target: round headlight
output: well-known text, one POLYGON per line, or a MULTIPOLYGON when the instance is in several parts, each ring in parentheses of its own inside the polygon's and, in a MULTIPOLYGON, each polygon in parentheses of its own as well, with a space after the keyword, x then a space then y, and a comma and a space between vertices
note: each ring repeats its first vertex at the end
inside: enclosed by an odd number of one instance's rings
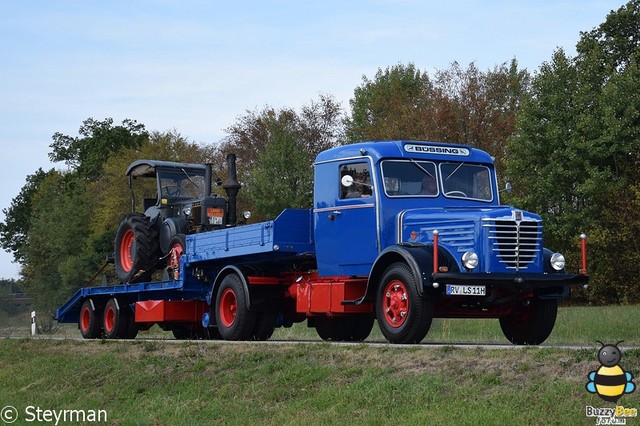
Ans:
POLYGON ((191 205, 190 205, 183 207, 183 212, 185 216, 190 216, 192 211, 192 209, 191 205))
POLYGON ((462 258, 462 262, 465 268, 469 270, 473 269, 477 267, 479 263, 479 259, 477 254, 476 253, 472 251, 468 251, 463 254, 462 258))
POLYGON ((557 271, 564 269, 565 265, 565 259, 563 255, 559 253, 555 253, 551 256, 550 260, 550 264, 553 269, 557 271))

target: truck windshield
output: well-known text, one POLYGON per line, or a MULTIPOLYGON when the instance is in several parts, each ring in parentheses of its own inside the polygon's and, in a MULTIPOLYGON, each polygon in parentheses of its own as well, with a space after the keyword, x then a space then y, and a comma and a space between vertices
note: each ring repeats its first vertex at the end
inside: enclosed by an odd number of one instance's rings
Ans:
POLYGON ((158 171, 158 177, 160 182, 162 198, 198 198, 203 196, 205 181, 204 172, 200 171, 181 169, 175 170, 166 170, 158 171))
POLYGON ((387 160, 382 163, 382 171, 384 182, 384 186, 386 195, 391 197, 406 196, 415 196, 436 197, 439 193, 439 187, 437 183, 437 174, 435 164, 431 162, 419 161, 393 160, 387 160))
POLYGON ((489 202, 493 200, 493 194, 489 168, 485 166, 462 163, 441 163, 438 167, 433 162, 409 160, 387 160, 382 162, 382 171, 385 193, 388 197, 436 197, 442 194, 449 198, 456 198, 485 201, 489 202))
POLYGON ((462 163, 443 163, 439 165, 443 191, 446 197, 468 199, 486 201, 493 201, 493 194, 489 168, 485 166, 462 163))

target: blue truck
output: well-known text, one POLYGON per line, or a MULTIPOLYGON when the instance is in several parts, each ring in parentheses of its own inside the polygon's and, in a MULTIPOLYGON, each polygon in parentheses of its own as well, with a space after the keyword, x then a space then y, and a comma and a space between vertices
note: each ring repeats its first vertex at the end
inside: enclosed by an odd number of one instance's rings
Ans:
POLYGON ((234 340, 267 340, 277 327, 305 321, 323 340, 362 341, 368 337, 376 320, 387 342, 399 344, 419 343, 425 338, 433 318, 497 318, 506 338, 514 344, 540 345, 551 333, 556 320, 558 301, 569 296, 571 287, 588 285, 584 234, 582 240, 582 268, 574 274, 566 273, 564 256, 543 246, 543 225, 541 216, 502 204, 492 156, 471 146, 419 141, 374 141, 341 146, 321 152, 314 163, 314 200, 312 209, 286 209, 274 220, 249 224, 237 220, 236 197, 241 186, 236 179, 235 155, 227 156, 229 177, 222 185, 228 197, 213 195, 211 166, 146 160, 135 161, 126 171, 131 187, 138 178, 156 179, 157 197, 142 200, 142 213, 134 213, 138 203, 132 196, 132 213, 123 218, 115 240, 114 261, 119 283, 79 289, 55 314, 60 323, 77 323, 83 338, 130 338, 156 324, 180 338, 204 338, 234 340), (163 271, 163 279, 153 279, 163 271))

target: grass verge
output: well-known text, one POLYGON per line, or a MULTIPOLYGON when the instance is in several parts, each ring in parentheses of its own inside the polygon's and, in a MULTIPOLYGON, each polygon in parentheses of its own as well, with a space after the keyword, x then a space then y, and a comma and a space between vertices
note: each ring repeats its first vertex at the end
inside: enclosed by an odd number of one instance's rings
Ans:
MULTIPOLYGON (((54 410, 75 409, 107 411, 109 424, 286 424, 474 424, 595 424, 595 419, 585 417, 585 406, 604 407, 614 406, 585 391, 587 373, 599 367, 595 351, 545 348, 489 349, 464 349, 446 345, 442 348, 406 346, 372 347, 368 345, 338 346, 321 343, 291 344, 223 344, 212 342, 157 342, 11 340, 0 340, 0 405, 13 405, 22 416, 27 405, 54 410)), ((638 376, 640 372, 640 350, 625 350, 621 366, 638 376)), ((620 404, 640 409, 640 392, 622 396, 620 404)))

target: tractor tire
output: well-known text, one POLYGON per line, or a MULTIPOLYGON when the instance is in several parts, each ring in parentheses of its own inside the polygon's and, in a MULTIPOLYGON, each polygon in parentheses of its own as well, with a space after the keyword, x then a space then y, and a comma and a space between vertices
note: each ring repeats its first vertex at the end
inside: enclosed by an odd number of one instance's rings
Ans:
POLYGON ((516 345, 538 345, 544 342, 552 332, 556 320, 558 303, 556 299, 538 299, 532 301, 528 306, 524 306, 517 309, 510 315, 499 319, 500 326, 506 338, 516 345))
POLYGON ((376 314, 380 329, 388 342, 399 344, 412 344, 419 343, 426 336, 431 324, 434 310, 433 301, 422 298, 418 293, 416 280, 407 264, 398 262, 389 266, 383 275, 377 291, 376 306, 376 314))
POLYGON ((86 299, 81 307, 78 324, 82 337, 86 339, 95 339, 101 336, 102 332, 102 325, 101 313, 96 305, 92 301, 91 299, 86 299))
POLYGON ((114 246, 114 257, 116 273, 120 281, 125 283, 145 281, 149 280, 156 267, 159 256, 159 248, 158 235, 156 229, 151 225, 149 217, 139 214, 131 214, 122 218, 116 236, 114 246))
POLYGON ((256 323, 256 313, 248 310, 246 306, 247 296, 243 285, 238 275, 234 274, 230 274, 223 279, 218 290, 215 305, 216 323, 221 336, 225 340, 250 340, 254 335, 254 331, 256 323))

